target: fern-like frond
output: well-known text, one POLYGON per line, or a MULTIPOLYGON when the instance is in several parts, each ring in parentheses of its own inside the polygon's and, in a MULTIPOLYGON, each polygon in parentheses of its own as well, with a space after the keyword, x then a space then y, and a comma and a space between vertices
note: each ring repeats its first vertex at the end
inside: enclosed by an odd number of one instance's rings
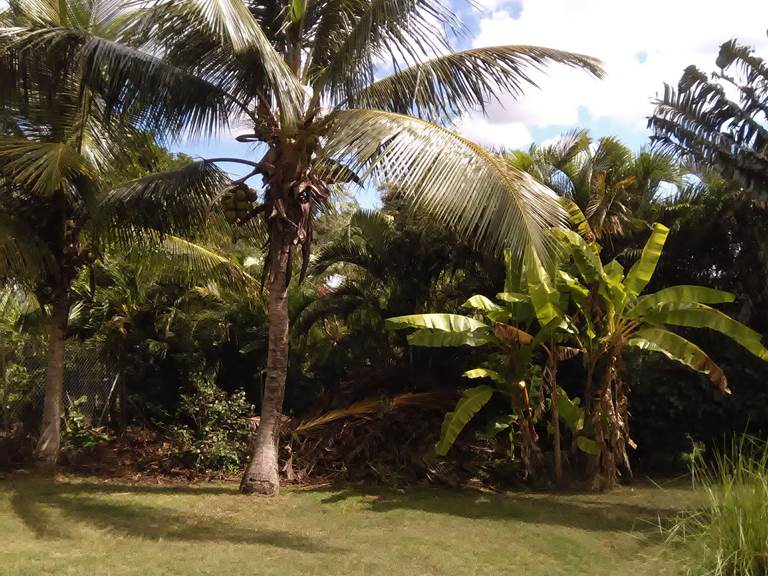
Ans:
POLYGON ((195 243, 176 236, 164 236, 162 240, 148 247, 135 247, 130 254, 140 266, 144 279, 151 278, 155 281, 170 282, 187 286, 204 286, 209 283, 215 283, 228 289, 254 291, 259 289, 259 282, 234 261, 201 244, 195 243))

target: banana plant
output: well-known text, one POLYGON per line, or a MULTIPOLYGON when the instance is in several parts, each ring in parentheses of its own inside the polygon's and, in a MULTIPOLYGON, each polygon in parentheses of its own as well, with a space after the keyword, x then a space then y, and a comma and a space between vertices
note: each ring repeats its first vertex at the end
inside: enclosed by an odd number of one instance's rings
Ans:
POLYGON ((761 335, 710 305, 734 302, 734 296, 730 293, 699 286, 681 285, 668 287, 649 294, 643 294, 653 275, 663 250, 669 229, 656 222, 639 259, 626 271, 616 259, 604 265, 600 260, 598 244, 589 242, 576 232, 565 230, 555 232, 566 247, 567 261, 558 274, 562 284, 569 292, 578 312, 576 316, 580 344, 586 365, 585 404, 586 417, 595 429, 598 456, 593 471, 594 488, 611 488, 617 483, 620 466, 631 474, 626 446, 636 447, 629 434, 628 387, 624 372, 624 358, 630 349, 660 353, 677 362, 704 374, 724 393, 730 393, 725 373, 704 351, 691 341, 672 330, 676 327, 712 329, 727 336, 761 359, 768 360, 768 351, 762 344, 761 335))
POLYGON ((512 457, 517 444, 525 472, 530 477, 535 475, 542 459, 535 425, 544 412, 545 396, 549 390, 552 422, 556 482, 560 482, 562 475, 558 407, 564 402, 556 384, 557 365, 560 359, 574 355, 579 350, 567 345, 573 333, 572 321, 565 314, 567 294, 561 292, 533 250, 526 252, 523 282, 513 281, 514 274, 508 274, 505 291, 496 295, 497 303, 482 295, 472 296, 462 307, 475 311, 473 316, 450 314, 423 314, 397 317, 386 320, 390 329, 417 328, 407 338, 410 345, 428 347, 488 347, 491 351, 481 366, 465 372, 463 376, 469 379, 482 379, 489 383, 465 389, 454 410, 446 414, 436 450, 439 455, 447 454, 464 427, 494 396, 502 396, 510 402, 512 412, 490 422, 485 434, 493 436, 505 431, 509 434, 512 457), (531 362, 536 351, 543 351, 546 360, 542 378, 531 362), (511 291, 522 286, 523 292, 511 291))

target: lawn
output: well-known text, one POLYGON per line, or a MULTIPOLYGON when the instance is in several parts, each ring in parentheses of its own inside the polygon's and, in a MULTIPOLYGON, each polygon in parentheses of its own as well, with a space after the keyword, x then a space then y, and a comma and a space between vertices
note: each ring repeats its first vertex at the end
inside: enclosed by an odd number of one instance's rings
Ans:
POLYGON ((0 481, 0 574, 17 576, 49 574, 126 575, 352 575, 479 575, 516 574, 530 576, 580 575, 634 576, 679 573, 679 564, 661 544, 657 519, 672 514, 693 496, 683 488, 660 488, 648 485, 621 489, 604 495, 515 493, 503 495, 412 488, 404 492, 324 489, 283 492, 279 498, 269 500, 240 496, 234 483, 193 486, 133 485, 86 479, 48 481, 16 476, 0 481))

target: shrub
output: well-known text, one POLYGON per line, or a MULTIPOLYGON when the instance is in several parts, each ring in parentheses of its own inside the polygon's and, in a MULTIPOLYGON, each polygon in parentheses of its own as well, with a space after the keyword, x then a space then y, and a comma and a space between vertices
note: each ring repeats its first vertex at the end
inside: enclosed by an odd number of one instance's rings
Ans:
POLYGON ((194 381, 194 393, 182 395, 177 417, 178 424, 171 426, 171 434, 173 441, 172 451, 175 459, 182 465, 193 468, 197 471, 224 474, 235 472, 243 465, 246 456, 250 432, 248 419, 253 413, 253 406, 247 402, 245 393, 241 390, 228 394, 216 385, 211 376, 199 375, 194 381))
POLYGON ((745 435, 734 440, 728 448, 717 453, 709 464, 698 456, 692 466, 694 482, 702 487, 706 498, 704 508, 681 517, 671 530, 670 538, 687 540, 693 544, 695 561, 688 573, 717 576, 766 576, 768 572, 768 442, 754 437, 745 435))
POLYGON ((88 399, 84 396, 72 402, 64 417, 63 428, 61 438, 62 444, 62 448, 74 452, 90 449, 105 443, 109 440, 109 436, 103 427, 93 427, 88 416, 82 412, 81 407, 88 399))

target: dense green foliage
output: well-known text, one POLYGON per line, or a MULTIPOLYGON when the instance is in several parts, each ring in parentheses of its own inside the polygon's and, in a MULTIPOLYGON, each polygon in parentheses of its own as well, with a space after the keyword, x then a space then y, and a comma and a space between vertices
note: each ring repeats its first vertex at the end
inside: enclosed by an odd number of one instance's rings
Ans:
MULTIPOLYGON (((724 372, 702 349, 669 328, 708 328, 727 336, 763 361, 768 360, 768 349, 763 347, 760 334, 708 305, 733 302, 733 294, 693 285, 668 286, 654 293, 644 293, 656 270, 669 230, 657 222, 638 259, 627 272, 617 260, 602 264, 599 245, 570 230, 557 231, 563 243, 563 259, 551 276, 532 252, 527 255, 518 285, 523 292, 501 292, 497 296, 502 306, 479 294, 472 297, 463 306, 477 310, 475 318, 451 314, 421 314, 391 318, 387 321, 392 328, 417 328, 408 338, 409 345, 429 347, 489 347, 494 351, 483 364, 464 373, 465 377, 490 382, 464 391, 454 411, 447 414, 437 452, 444 456, 468 421, 489 401, 495 390, 510 398, 514 412, 491 422, 494 434, 509 428, 513 456, 517 445, 526 475, 534 478, 541 458, 536 423, 546 409, 544 398, 548 393, 558 479, 561 475, 558 405, 563 403, 564 415, 577 410, 566 395, 561 400, 556 381, 558 361, 578 355, 582 356, 584 385, 578 391, 583 401, 582 429, 574 431, 574 445, 598 457, 592 468, 595 487, 615 487, 619 467, 632 474, 627 448, 636 445, 630 436, 629 391, 624 368, 629 349, 656 352, 705 375, 724 393, 730 393, 724 372), (533 356, 541 348, 545 354, 539 368, 544 371, 546 390, 539 379, 531 376, 533 356), (539 324, 535 337, 527 331, 533 320, 539 324)), ((577 221, 588 226, 583 216, 577 221)), ((515 279, 507 276, 508 287, 515 279)), ((589 230, 584 236, 595 238, 589 230)))
POLYGON ((293 450, 314 444, 326 452, 348 430, 337 421, 370 422, 371 447, 397 437, 392 453, 432 479, 447 461, 467 470, 481 452, 494 470, 514 456, 513 476, 545 481, 579 469, 610 487, 633 458, 647 467, 678 466, 692 439, 710 444, 735 430, 768 431, 768 394, 762 337, 768 330, 768 211, 764 204, 766 64, 735 41, 723 45, 712 77, 689 67, 676 90, 668 89, 651 120, 652 145, 633 152, 616 139, 573 130, 551 144, 496 155, 443 127, 457 114, 487 103, 498 87, 519 95, 529 70, 555 61, 601 75, 599 64, 589 57, 535 47, 493 47, 431 57, 449 47, 432 23, 456 24, 455 16, 441 3, 399 0, 378 11, 378 3, 295 2, 288 11, 273 3, 191 1, 126 12, 118 2, 14 0, 0 18, 0 411, 3 438, 54 437, 62 422, 65 445, 76 450, 101 440, 75 400, 59 415, 61 390, 40 394, 41 374, 68 375, 63 344, 92 348, 117 377, 104 419, 113 433, 140 426, 171 437, 174 460, 199 471, 229 472, 242 465, 246 418, 268 403, 293 420, 284 429, 283 458, 293 466, 293 450), (234 182, 217 165, 230 159, 202 161, 170 153, 157 143, 184 134, 207 135, 236 119, 245 119, 254 131, 237 139, 270 150, 257 162, 239 159, 254 171, 234 182), (268 361, 269 304, 259 286, 285 292, 284 391, 268 361), (392 417, 388 401, 413 393, 435 413, 455 404, 432 438, 406 418, 392 417), (350 195, 364 177, 382 190, 382 208, 361 211, 350 195), (326 442, 296 433, 300 421, 347 410, 328 427, 326 442), (386 53, 406 59, 392 76, 374 82, 375 63, 386 53), (429 38, 405 54, 397 49, 414 33, 429 38), (678 369, 646 351, 658 352, 683 364, 678 369), (259 191, 245 184, 259 175, 264 181, 259 191), (411 335, 385 329, 389 327, 417 327, 411 335), (354 414, 362 402, 382 409, 354 414), (723 85, 739 97, 728 101, 723 85), (466 378, 482 380, 465 390, 466 378))
POLYGON ((244 462, 248 439, 251 433, 248 419, 253 412, 253 406, 249 405, 242 390, 229 394, 220 389, 211 378, 205 375, 199 375, 194 378, 195 393, 182 395, 176 419, 177 423, 171 426, 170 433, 173 444, 173 454, 180 464, 192 468, 197 471, 216 471, 226 473, 237 473, 244 462))

